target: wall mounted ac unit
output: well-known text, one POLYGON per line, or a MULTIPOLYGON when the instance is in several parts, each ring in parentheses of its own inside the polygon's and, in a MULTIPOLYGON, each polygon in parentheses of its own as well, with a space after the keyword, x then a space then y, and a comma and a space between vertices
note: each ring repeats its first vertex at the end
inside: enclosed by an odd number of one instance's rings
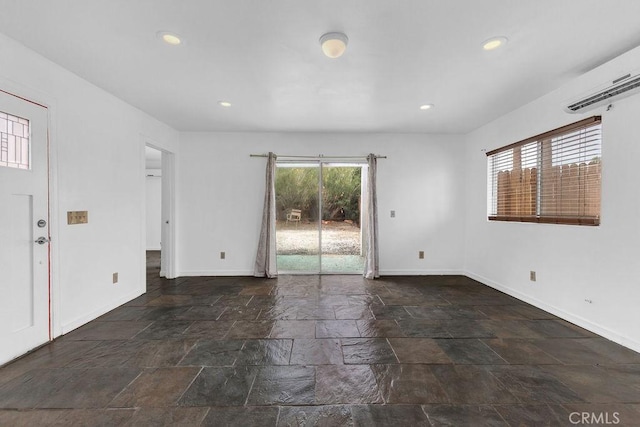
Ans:
POLYGON ((640 92, 640 74, 628 74, 615 80, 609 85, 603 89, 582 97, 579 99, 569 103, 564 109, 567 113, 582 113, 596 108, 602 105, 608 104, 615 100, 621 99, 640 92))

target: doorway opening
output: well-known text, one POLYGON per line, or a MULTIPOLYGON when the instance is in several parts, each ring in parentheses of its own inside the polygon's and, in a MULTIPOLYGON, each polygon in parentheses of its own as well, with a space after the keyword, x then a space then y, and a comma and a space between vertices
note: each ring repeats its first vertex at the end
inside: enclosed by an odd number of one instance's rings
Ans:
POLYGON ((173 221, 174 203, 174 158, 172 153, 157 148, 147 143, 145 147, 145 204, 146 226, 144 239, 147 283, 152 279, 160 277, 175 278, 174 267, 174 237, 173 221))
POLYGON ((145 184, 146 206, 146 239, 145 243, 146 257, 146 264, 148 280, 153 276, 157 277, 160 275, 161 257, 162 199, 162 152, 148 145, 145 148, 145 184))
POLYGON ((278 272, 286 274, 362 274, 364 266, 364 245, 365 237, 362 225, 364 192, 366 188, 366 164, 317 161, 303 162, 291 162, 283 161, 277 163, 275 183, 276 203, 276 249, 278 272))

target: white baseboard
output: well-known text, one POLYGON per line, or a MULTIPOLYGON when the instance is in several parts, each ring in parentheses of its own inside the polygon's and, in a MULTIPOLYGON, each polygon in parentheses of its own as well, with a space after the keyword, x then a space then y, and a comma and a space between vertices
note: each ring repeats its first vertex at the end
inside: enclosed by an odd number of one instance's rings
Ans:
POLYGON ((102 307, 86 315, 77 318, 70 322, 62 324, 61 329, 61 335, 66 334, 91 321, 126 303, 140 296, 146 292, 145 290, 141 291, 139 290, 102 307))
POLYGON ((465 275, 465 272, 461 270, 380 270, 380 276, 413 276, 436 275, 465 275))
POLYGON ((254 270, 196 270, 194 271, 182 271, 177 274, 176 277, 207 276, 254 276, 254 270))
MULTIPOLYGON (((465 275, 465 272, 461 270, 380 270, 380 276, 410 276, 433 275, 465 275)), ((194 270, 192 271, 182 271, 175 277, 198 276, 254 276, 254 270, 194 270)), ((286 272, 282 274, 297 274, 294 272, 286 272)))
POLYGON ((635 351, 640 353, 640 343, 633 340, 607 328, 592 322, 582 317, 566 311, 527 295, 484 277, 467 271, 463 273, 467 276, 485 285, 495 289, 557 316, 576 325, 635 351))

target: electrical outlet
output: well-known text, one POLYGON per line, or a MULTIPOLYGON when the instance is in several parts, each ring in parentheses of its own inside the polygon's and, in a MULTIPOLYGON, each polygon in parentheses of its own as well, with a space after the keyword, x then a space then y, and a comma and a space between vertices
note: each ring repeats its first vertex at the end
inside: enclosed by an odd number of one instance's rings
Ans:
POLYGON ((419 251, 418 256, 419 259, 424 259, 424 251, 419 251))
POLYGON ((531 281, 535 282, 536 280, 536 272, 534 271, 530 271, 530 281, 531 281))
POLYGON ((390 216, 391 218, 395 218, 396 214, 396 211, 395 210, 391 210, 390 212, 390 216))
POLYGON ((226 254, 223 250, 221 253, 220 251, 220 259, 224 259, 222 260, 226 259, 226 254))
POLYGON ((118 282, 118 274, 119 273, 115 272, 112 277, 113 284, 117 284, 118 282))

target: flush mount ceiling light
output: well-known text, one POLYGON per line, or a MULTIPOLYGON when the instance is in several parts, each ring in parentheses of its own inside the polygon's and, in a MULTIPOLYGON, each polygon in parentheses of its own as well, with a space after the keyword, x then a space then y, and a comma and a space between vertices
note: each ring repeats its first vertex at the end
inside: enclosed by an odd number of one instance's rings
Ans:
POLYGON ((491 51, 499 48, 505 45, 508 41, 507 37, 501 36, 496 36, 487 40, 482 43, 482 46, 485 51, 491 51))
POLYGON ((348 39, 346 35, 342 33, 338 32, 331 32, 325 34, 321 36, 320 41, 323 53, 328 57, 334 59, 340 57, 345 51, 348 43, 348 39))
POLYGON ((174 46, 175 46, 179 45, 184 43, 183 42, 181 38, 178 34, 172 32, 166 31, 160 31, 156 34, 159 39, 160 39, 167 44, 174 46))
POLYGON ((231 105, 231 103, 227 101, 218 101, 218 104, 223 107, 230 107, 231 105))
POLYGON ((432 104, 424 104, 419 107, 420 110, 428 110, 433 108, 435 106, 432 104))

